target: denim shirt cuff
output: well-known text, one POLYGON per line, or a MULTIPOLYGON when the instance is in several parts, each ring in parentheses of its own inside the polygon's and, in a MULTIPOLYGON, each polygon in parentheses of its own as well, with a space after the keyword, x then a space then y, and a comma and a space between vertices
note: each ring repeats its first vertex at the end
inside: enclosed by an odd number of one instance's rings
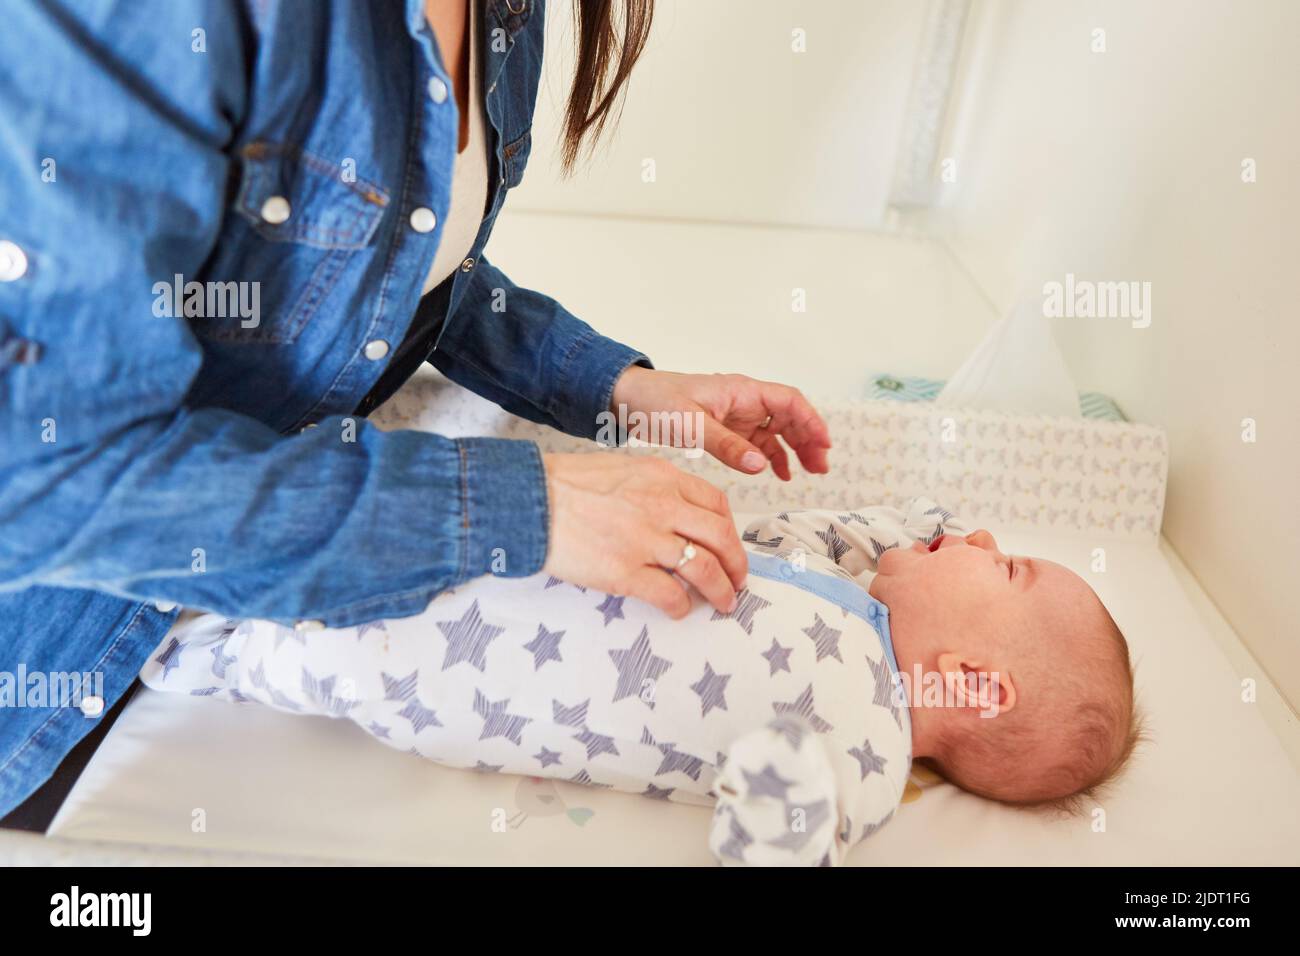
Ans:
POLYGON ((626 369, 633 365, 654 368, 649 358, 636 350, 588 329, 572 345, 563 366, 564 395, 556 403, 551 413, 560 423, 564 431, 575 436, 596 440, 601 432, 602 414, 610 411, 613 390, 618 379, 626 369))
POLYGON ((549 536, 549 512, 546 479, 540 451, 534 442, 495 438, 466 438, 456 440, 461 462, 461 541, 462 545, 460 583, 488 573, 503 577, 526 577, 540 572, 546 560, 549 536))

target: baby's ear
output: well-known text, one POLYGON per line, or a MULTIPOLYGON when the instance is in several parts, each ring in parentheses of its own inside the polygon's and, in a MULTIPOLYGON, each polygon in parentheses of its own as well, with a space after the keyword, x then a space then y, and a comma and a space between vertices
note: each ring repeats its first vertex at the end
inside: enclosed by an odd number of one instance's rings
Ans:
POLYGON ((945 695, 955 706, 977 709, 982 717, 993 717, 1011 710, 1016 705, 1017 693, 1011 675, 987 669, 981 661, 957 652, 942 652, 937 659, 939 668, 944 677, 945 695))

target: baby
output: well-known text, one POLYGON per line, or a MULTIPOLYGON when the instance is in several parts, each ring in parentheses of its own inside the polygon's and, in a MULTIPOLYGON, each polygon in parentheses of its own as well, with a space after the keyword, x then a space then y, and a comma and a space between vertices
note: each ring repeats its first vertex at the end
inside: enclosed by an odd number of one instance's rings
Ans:
POLYGON ((420 616, 307 634, 269 622, 231 622, 205 614, 175 627, 140 675, 154 689, 259 702, 287 711, 350 718, 386 744, 460 768, 551 777, 715 807, 708 843, 722 863, 830 865, 889 820, 901 801, 912 759, 926 759, 953 783, 981 796, 1013 804, 1067 806, 1118 773, 1137 739, 1131 670, 1125 640, 1092 590, 1071 571, 1049 562, 1003 555, 988 532, 974 531, 927 499, 905 507, 785 513, 751 522, 742 536, 750 551, 750 578, 731 614, 718 614, 700 599, 680 622, 634 600, 594 593, 549 578, 482 579, 438 596, 420 616))

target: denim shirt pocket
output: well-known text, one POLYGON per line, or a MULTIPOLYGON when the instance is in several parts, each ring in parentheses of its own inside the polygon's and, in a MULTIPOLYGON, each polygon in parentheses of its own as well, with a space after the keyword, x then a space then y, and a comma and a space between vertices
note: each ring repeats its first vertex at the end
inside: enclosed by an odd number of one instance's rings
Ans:
POLYGON ((521 182, 531 149, 531 126, 503 147, 502 153, 503 159, 502 177, 504 186, 508 189, 518 186, 521 182))
POLYGON ((241 303, 250 298, 258 304, 257 315, 250 318, 247 308, 238 314, 189 316, 190 325, 199 337, 221 341, 291 345, 334 288, 350 257, 370 244, 390 199, 382 188, 358 178, 346 163, 332 163, 302 149, 255 141, 242 149, 238 188, 232 214, 227 216, 216 251, 204 275, 210 283, 240 283, 241 303), (256 296, 243 295, 246 288, 256 296))

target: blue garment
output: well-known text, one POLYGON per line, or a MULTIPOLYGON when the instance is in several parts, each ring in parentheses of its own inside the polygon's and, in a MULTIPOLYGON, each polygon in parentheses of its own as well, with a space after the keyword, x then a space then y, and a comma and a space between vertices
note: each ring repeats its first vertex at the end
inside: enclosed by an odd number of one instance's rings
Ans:
MULTIPOLYGON (((484 573, 530 576, 543 566, 548 542, 547 496, 540 453, 534 443, 380 431, 349 417, 376 383, 419 309, 442 325, 430 361, 453 380, 530 420, 592 438, 620 373, 645 356, 597 334, 549 297, 514 286, 482 253, 495 219, 528 160, 544 33, 541 0, 484 0, 483 81, 491 132, 489 206, 470 255, 434 296, 419 300, 447 216, 458 126, 456 98, 419 0, 159 0, 131 4, 6 2, 0 50, 0 241, 22 250, 27 268, 0 285, 0 672, 102 672, 107 707, 120 696, 171 624, 174 604, 290 624, 307 619, 335 627, 419 612, 436 593, 484 573), (436 227, 421 233, 411 224, 415 209, 432 210, 436 227)), ((0 710, 0 815, 36 788, 93 724, 73 705, 0 710)))

